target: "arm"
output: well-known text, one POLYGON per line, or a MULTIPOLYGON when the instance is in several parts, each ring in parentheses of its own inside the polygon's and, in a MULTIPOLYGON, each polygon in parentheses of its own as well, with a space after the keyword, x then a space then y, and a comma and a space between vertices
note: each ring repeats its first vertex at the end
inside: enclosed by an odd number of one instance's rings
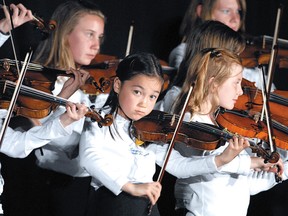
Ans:
POLYGON ((57 95, 60 97, 68 99, 69 98, 82 86, 83 86, 89 77, 90 77, 89 72, 88 72, 84 70, 76 70, 71 68, 69 71, 66 72, 69 74, 73 74, 73 77, 69 78, 64 84, 59 94, 57 95))
MULTIPOLYGON (((83 117, 87 111, 86 105, 78 104, 67 104, 67 111, 58 118, 46 122, 40 126, 36 126, 25 132, 16 131, 8 127, 4 135, 1 146, 0 151, 5 154, 12 157, 23 158, 27 156, 35 149, 44 146, 52 140, 61 137, 71 135, 73 127, 69 127, 72 123, 77 121, 83 117)), ((1 110, 0 115, 1 119, 5 117, 6 113, 6 110, 1 110)), ((2 128, 2 121, 1 126, 2 128)))
POLYGON ((113 125, 111 129, 113 133, 115 140, 112 138, 108 127, 99 128, 96 123, 87 123, 81 137, 79 150, 80 160, 80 164, 92 177, 96 179, 112 192, 117 195, 124 191, 134 196, 144 197, 148 197, 153 205, 159 198, 161 190, 161 186, 159 182, 153 182, 152 177, 154 173, 155 166, 154 155, 146 155, 146 151, 142 148, 134 148, 135 144, 128 134, 124 134, 119 128, 120 138, 113 129, 113 125))
MULTIPOLYGON (((254 195, 258 193, 269 189, 276 185, 277 183, 275 179, 275 170, 274 166, 270 167, 270 169, 261 171, 257 171, 253 170, 248 177, 249 182, 250 194, 253 195, 254 195)), ((283 164, 282 160, 279 160, 279 163, 282 163, 283 171, 284 171, 282 174, 282 181, 287 180, 288 174, 288 163, 286 160, 283 164)))
MULTIPOLYGON (((206 156, 199 156, 183 157, 180 153, 175 150, 173 150, 170 156, 169 161, 167 165, 167 171, 173 175, 179 178, 187 178, 193 176, 208 174, 208 173, 223 172, 223 171, 227 172, 229 171, 235 173, 242 172, 247 173, 250 171, 251 161, 249 156, 244 157, 239 160, 238 156, 243 149, 249 146, 249 142, 243 139, 234 137, 233 140, 229 140, 229 144, 221 154, 217 153, 206 156), (229 162, 234 161, 228 168, 223 165, 230 164, 229 162)), ((167 151, 168 145, 164 145, 150 144, 146 149, 152 151, 157 155, 157 164, 162 166, 163 162, 165 156, 167 151)))
POLYGON ((186 47, 187 47, 186 43, 182 43, 177 46, 177 47, 172 50, 169 56, 169 66, 173 67, 178 69, 185 55, 186 51, 186 47))
POLYGON ((122 187, 122 191, 124 191, 134 196, 143 197, 143 196, 147 196, 149 199, 152 205, 155 205, 157 201, 160 196, 161 191, 162 187, 160 183, 158 182, 144 183, 140 184, 136 184, 128 182, 122 187))

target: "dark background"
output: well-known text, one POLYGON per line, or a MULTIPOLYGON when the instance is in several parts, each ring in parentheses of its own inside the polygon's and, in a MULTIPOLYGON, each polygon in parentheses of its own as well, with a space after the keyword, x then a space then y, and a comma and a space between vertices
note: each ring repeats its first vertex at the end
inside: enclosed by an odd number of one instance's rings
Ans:
MULTIPOLYGON (((125 55, 130 25, 134 21, 134 30, 130 54, 137 51, 145 51, 154 53, 160 59, 167 61, 170 52, 180 41, 178 33, 179 26, 186 9, 191 0, 123 0, 119 1, 115 0, 94 0, 107 17, 107 23, 105 29, 105 40, 101 50, 102 54, 112 55, 122 59, 125 55)), ((274 33, 277 11, 280 5, 283 5, 283 14, 281 20, 279 34, 279 38, 288 39, 288 0, 247 0, 247 8, 246 31, 249 34, 254 36, 269 35, 273 37, 274 33)), ((18 59, 24 59, 25 55, 30 48, 35 49, 41 37, 41 33, 30 23, 26 23, 14 31, 14 38, 18 59)), ((24 0, 20 1, 12 0, 7 0, 5 4, 22 2, 28 8, 32 10, 34 14, 48 21, 55 8, 65 0, 24 0)), ((288 73, 286 69, 275 73, 274 83, 278 89, 287 90, 286 80, 288 80, 288 73)), ((0 50, 0 58, 14 58, 13 55, 10 41, 7 41, 0 50)))
MULTIPOLYGON (((178 29, 185 11, 191 0, 123 0, 119 1, 115 0, 94 0, 107 17, 107 24, 105 28, 105 41, 102 47, 102 53, 115 56, 122 58, 125 54, 127 44, 129 28, 132 21, 134 21, 134 31, 131 52, 140 51, 146 51, 155 53, 160 59, 167 60, 169 53, 180 41, 178 34, 178 29)), ((278 7, 282 3, 284 7, 283 14, 281 21, 279 37, 281 38, 288 39, 288 0, 247 0, 247 9, 246 32, 254 36, 267 35, 273 36, 276 17, 278 7)), ((15 30, 15 40, 18 47, 19 55, 23 57, 29 48, 35 46, 41 37, 39 32, 36 31, 31 24, 25 24, 15 30)), ((18 1, 6 0, 6 4, 21 2, 35 14, 48 21, 53 11, 64 0, 26 0, 18 1)), ((1 48, 1 57, 9 57, 11 48, 10 42, 6 42, 3 48, 1 48)))

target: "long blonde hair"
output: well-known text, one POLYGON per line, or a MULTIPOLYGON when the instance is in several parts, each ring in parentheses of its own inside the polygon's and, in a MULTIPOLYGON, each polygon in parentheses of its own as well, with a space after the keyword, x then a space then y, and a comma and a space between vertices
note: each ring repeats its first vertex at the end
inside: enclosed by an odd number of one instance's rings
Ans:
POLYGON ((219 104, 219 100, 218 96, 213 88, 215 85, 220 86, 230 77, 232 73, 231 69, 233 64, 237 64, 242 67, 241 63, 237 55, 226 49, 211 48, 207 48, 196 54, 193 58, 189 67, 187 77, 184 83, 180 94, 178 98, 175 102, 174 109, 174 113, 180 114, 183 105, 186 98, 191 85, 193 86, 193 91, 189 101, 188 107, 186 111, 191 113, 192 115, 196 112, 202 111, 202 106, 204 101, 210 100, 212 107, 208 114, 212 113, 218 108, 219 104))
POLYGON ((81 2, 83 1, 68 1, 58 6, 52 15, 51 20, 56 23, 55 29, 48 38, 40 43, 35 53, 35 57, 34 61, 46 66, 54 67, 62 69, 76 68, 75 62, 71 53, 67 37, 73 30, 78 23, 79 19, 85 15, 89 14, 99 16, 105 23, 105 18, 104 14, 100 11, 96 5, 87 5, 81 2))

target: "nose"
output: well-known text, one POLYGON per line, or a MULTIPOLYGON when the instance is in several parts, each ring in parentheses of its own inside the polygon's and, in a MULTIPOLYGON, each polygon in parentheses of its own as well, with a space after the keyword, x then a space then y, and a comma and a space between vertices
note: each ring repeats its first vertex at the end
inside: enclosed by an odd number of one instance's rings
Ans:
POLYGON ((101 43, 101 39, 97 37, 95 38, 94 38, 92 42, 92 47, 91 45, 92 49, 93 49, 98 51, 100 48, 101 43))
POLYGON ((243 94, 243 90, 241 84, 238 88, 238 96, 244 95, 243 94))
POLYGON ((147 107, 148 97, 143 97, 139 104, 140 107, 145 108, 147 107))
POLYGON ((231 22, 235 22, 240 23, 240 15, 238 10, 236 11, 232 10, 234 11, 231 11, 230 16, 230 20, 231 22))

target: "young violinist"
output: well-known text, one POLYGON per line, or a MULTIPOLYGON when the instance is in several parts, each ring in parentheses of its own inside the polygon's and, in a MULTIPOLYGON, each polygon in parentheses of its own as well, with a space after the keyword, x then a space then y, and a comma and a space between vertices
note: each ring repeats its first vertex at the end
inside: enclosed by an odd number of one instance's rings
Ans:
POLYGON ((234 31, 226 25, 218 21, 208 20, 200 24, 196 27, 190 32, 186 41, 186 47, 187 47, 185 56, 178 70, 178 72, 171 86, 168 90, 163 99, 157 102, 154 109, 170 113, 173 104, 177 98, 180 92, 187 75, 188 68, 192 59, 196 53, 205 48, 214 47, 219 47, 227 49, 235 53, 240 53, 244 50, 245 46, 245 41, 238 32, 234 31))
MULTIPOLYGON (((172 50, 169 56, 169 65, 176 68, 179 68, 181 63, 184 59, 189 38, 190 35, 198 25, 202 23, 207 20, 213 20, 221 22, 226 25, 230 28, 242 34, 246 33, 245 32, 245 26, 246 4, 246 0, 200 0, 196 1, 192 0, 185 14, 180 28, 183 39, 181 43, 176 47, 172 50)), ((245 67, 243 73, 243 77, 248 80, 255 83, 256 86, 261 89, 263 88, 262 81, 261 70, 257 67, 245 67)), ((273 83, 271 90, 272 91, 276 88, 273 83)), ((193 43, 198 43, 198 40, 193 43)), ((184 72, 180 70, 179 73, 184 72)))
MULTIPOLYGON (((12 10, 12 15, 11 15, 13 22, 13 27, 15 28, 33 19, 33 16, 31 10, 27 9, 23 4, 20 3, 16 5, 14 4, 10 4, 9 9, 12 10)), ((7 6, 0 5, 1 9, 3 9, 4 15, 5 13, 5 18, 1 19, 0 22, 0 47, 2 46, 9 37, 9 31, 12 29, 10 15, 7 6)))
MULTIPOLYGON (((232 215, 245 216, 248 208, 250 196, 273 187, 276 183, 275 176, 275 166, 266 168, 261 171, 257 169, 246 169, 246 172, 240 173, 240 166, 246 163, 253 164, 255 159, 264 159, 252 157, 244 150, 237 155, 234 160, 224 165, 232 169, 228 172, 219 172, 203 173, 190 178, 177 179, 175 186, 176 209, 178 209, 179 215, 203 215, 208 216, 217 215, 228 216, 232 215)), ((200 122, 213 125, 217 125, 215 114, 220 107, 227 109, 233 109, 234 105, 238 98, 243 92, 241 86, 242 74, 243 68, 237 56, 228 50, 213 48, 207 48, 196 54, 192 60, 188 70, 187 78, 173 108, 173 112, 179 113, 181 110, 188 91, 191 85, 194 87, 189 101, 187 110, 186 121, 200 122)), ((174 147, 191 160, 196 157, 208 158, 214 155, 221 155, 229 143, 228 142, 224 145, 212 151, 192 149, 182 145, 181 144, 174 147)), ((277 163, 280 168, 280 173, 282 173, 284 167, 281 158, 277 163)), ((242 137, 236 138, 235 142, 241 141, 248 142, 246 138, 242 137)), ((282 176, 283 180, 287 179, 287 168, 285 168, 282 176)), ((287 162, 285 162, 285 167, 287 166, 287 162)))
MULTIPOLYGON (((163 85, 163 75, 161 71, 161 67, 154 55, 145 53, 138 53, 127 56, 119 63, 114 81, 113 88, 110 93, 107 100, 102 109, 103 115, 108 114, 112 114, 114 120, 111 126, 99 128, 97 124, 88 121, 80 139, 80 163, 83 167, 92 177, 92 191, 90 204, 88 210, 88 216, 134 215, 133 216, 147 215, 149 203, 153 204, 151 215, 159 215, 156 203, 160 195, 161 189, 161 183, 153 181, 153 177, 155 170, 155 163, 162 165, 164 159, 167 151, 168 144, 163 144, 152 143, 147 146, 139 144, 133 135, 131 127, 134 121, 140 120, 151 112, 160 93, 163 85)), ((265 164, 261 158, 255 158, 252 160, 248 157, 244 158, 239 164, 239 159, 235 157, 245 148, 249 146, 248 142, 235 137, 227 148, 220 154, 215 154, 207 157, 191 158, 181 156, 177 151, 172 150, 170 158, 167 164, 167 171, 179 178, 186 178, 203 174, 229 172, 231 166, 227 164, 230 162, 236 166, 239 173, 244 174, 248 174, 251 168, 268 168, 270 165, 265 164)))
MULTIPOLYGON (((33 175, 28 177, 20 191, 29 191, 29 194, 25 194, 25 201, 30 202, 27 209, 21 211, 13 209, 13 202, 22 203, 20 195, 16 194, 16 188, 19 187, 19 180, 15 182, 14 178, 15 174, 11 174, 9 192, 14 196, 19 198, 19 200, 11 199, 8 205, 9 210, 13 211, 15 215, 59 215, 80 216, 85 214, 91 178, 87 172, 79 166, 78 145, 83 125, 85 118, 73 123, 73 130, 71 135, 56 139, 41 148, 34 150, 36 158, 31 159, 32 163, 28 163, 27 170, 33 170, 33 175), (35 200, 39 197, 38 205, 30 201, 29 198, 35 200), (28 207, 31 212, 27 211, 28 207)), ((47 67, 65 70, 75 69, 83 75, 88 73, 81 69, 81 65, 88 65, 95 57, 99 52, 101 44, 103 40, 104 32, 105 17, 98 7, 87 1, 66 1, 57 7, 51 17, 54 22, 56 27, 51 33, 47 39, 40 42, 34 54, 33 62, 38 63, 47 67)), ((64 97, 74 103, 83 103, 89 108, 91 104, 88 96, 79 89, 73 95, 64 97)), ((55 83, 53 94, 57 95, 62 88, 64 83, 68 78, 59 76, 55 83)), ((60 106, 52 115, 40 120, 42 124, 50 119, 62 114, 65 110, 60 106)), ((26 173, 21 172, 20 179, 26 178, 26 173)), ((11 167, 8 163, 7 170, 11 167)))

